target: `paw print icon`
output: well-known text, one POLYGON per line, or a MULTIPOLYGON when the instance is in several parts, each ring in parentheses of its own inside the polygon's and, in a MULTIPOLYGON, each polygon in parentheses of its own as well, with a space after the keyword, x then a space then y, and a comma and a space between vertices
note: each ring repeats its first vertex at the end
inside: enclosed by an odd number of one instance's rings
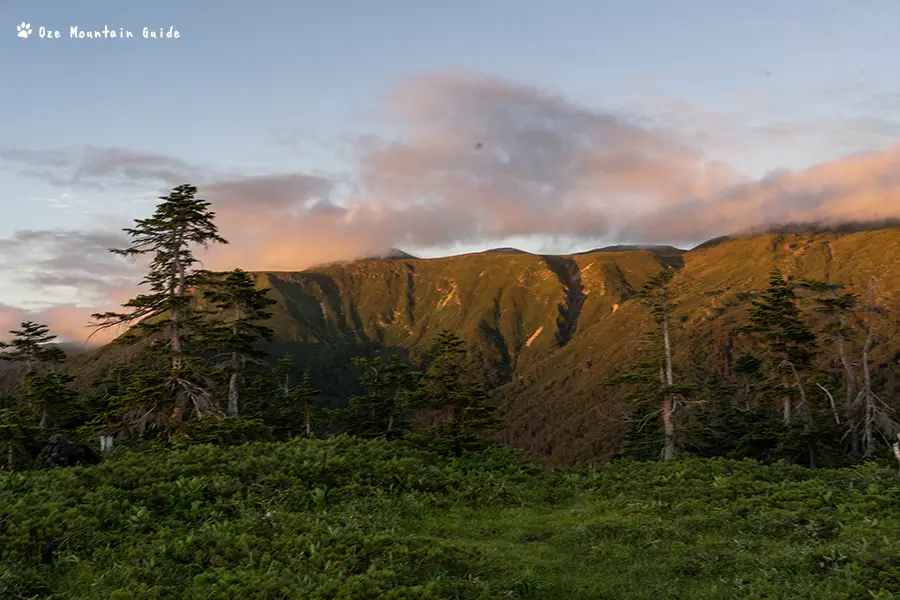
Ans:
POLYGON ((23 22, 17 26, 17 36, 21 38, 26 39, 31 35, 32 29, 30 23, 23 22))

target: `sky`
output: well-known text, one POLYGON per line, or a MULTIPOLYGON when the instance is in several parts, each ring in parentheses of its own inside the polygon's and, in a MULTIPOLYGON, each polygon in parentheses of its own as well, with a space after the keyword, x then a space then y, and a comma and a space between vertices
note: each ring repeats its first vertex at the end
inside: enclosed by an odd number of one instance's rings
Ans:
POLYGON ((114 1, 0 0, 0 65, 4 81, 0 102, 0 271, 0 331, 27 317, 49 323, 66 339, 85 338, 90 312, 113 307, 135 294, 141 266, 125 264, 106 250, 129 244, 121 229, 151 214, 158 197, 177 184, 192 182, 211 203, 228 246, 213 247, 204 259, 212 269, 299 270, 321 262, 357 258, 397 247, 423 257, 511 246, 537 252, 572 252, 615 243, 662 243, 689 247, 714 236, 778 222, 900 217, 900 118, 900 30, 900 3, 889 0, 760 0, 749 2, 638 0, 499 0, 427 2, 407 0, 307 2, 212 0, 142 3, 114 1), (70 36, 72 30, 130 32, 134 37, 90 39, 70 36), (163 36, 145 38, 144 27, 163 36))

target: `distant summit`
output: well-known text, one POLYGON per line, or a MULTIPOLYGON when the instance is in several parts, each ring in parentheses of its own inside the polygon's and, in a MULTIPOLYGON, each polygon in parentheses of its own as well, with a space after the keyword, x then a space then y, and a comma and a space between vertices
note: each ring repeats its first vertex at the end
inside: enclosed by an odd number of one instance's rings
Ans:
POLYGON ((359 260, 386 260, 409 259, 417 259, 418 257, 396 248, 392 248, 385 253, 380 255, 374 255, 363 258, 359 260))
POLYGON ((497 248, 494 248, 482 251, 485 253, 492 253, 515 254, 525 255, 531 253, 526 251, 511 247, 501 247, 497 248))
POLYGON ((669 245, 622 245, 620 244, 598 248, 586 251, 575 253, 575 255, 582 255, 603 252, 616 252, 639 251, 648 251, 658 253, 682 253, 686 251, 669 245))
MULTIPOLYGON (((553 254, 548 254, 548 256, 578 256, 601 252, 649 251, 659 254, 680 254, 686 251, 667 245, 614 245, 605 247, 573 253, 553 254)), ((482 251, 481 253, 494 253, 524 255, 533 255, 534 253, 511 247, 499 247, 482 251)))

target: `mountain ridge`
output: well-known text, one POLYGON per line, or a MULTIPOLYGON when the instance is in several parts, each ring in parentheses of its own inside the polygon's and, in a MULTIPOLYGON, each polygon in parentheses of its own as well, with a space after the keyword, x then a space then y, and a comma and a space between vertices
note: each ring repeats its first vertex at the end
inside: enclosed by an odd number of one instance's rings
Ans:
MULTIPOLYGON (((663 269, 674 270, 673 301, 679 306, 672 335, 676 364, 686 377, 697 376, 699 364, 727 378, 731 360, 741 347, 732 330, 746 318, 752 298, 766 287, 770 269, 777 266, 789 275, 843 283, 864 297, 870 277, 877 278, 880 305, 890 308, 900 300, 900 228, 849 232, 769 233, 726 240, 688 250, 608 250, 566 255, 479 253, 437 258, 414 258, 336 263, 296 272, 253 272, 258 286, 269 287, 276 302, 270 324, 276 331, 276 340, 269 348, 273 355, 289 353, 311 374, 327 405, 335 406, 355 390, 351 357, 385 351, 394 352, 415 363, 421 360, 425 348, 442 328, 453 330, 469 343, 472 372, 494 390, 508 423, 501 439, 555 464, 597 460, 612 455, 623 432, 622 419, 627 408, 620 391, 601 385, 602 380, 626 369, 641 357, 640 340, 651 324, 645 308, 633 298, 645 281, 663 269)), ((890 396, 900 396, 900 316, 890 310, 879 325, 879 342, 872 350, 874 375, 890 396)), ((70 359, 70 367, 84 383, 112 364, 128 361, 136 350, 107 346, 70 359)))

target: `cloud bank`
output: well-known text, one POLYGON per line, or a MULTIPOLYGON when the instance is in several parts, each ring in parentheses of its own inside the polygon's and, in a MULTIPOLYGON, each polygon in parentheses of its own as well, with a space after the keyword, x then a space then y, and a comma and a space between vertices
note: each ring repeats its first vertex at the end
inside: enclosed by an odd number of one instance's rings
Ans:
MULTIPOLYGON (((465 242, 492 245, 512 236, 541 235, 588 241, 600 238, 656 243, 690 244, 727 233, 786 222, 813 221, 824 223, 900 218, 900 144, 893 144, 796 171, 775 170, 755 180, 715 157, 715 148, 703 146, 704 135, 637 114, 586 107, 546 89, 498 78, 455 71, 401 79, 382 99, 386 114, 400 126, 401 136, 389 141, 362 135, 353 142, 350 176, 294 172, 236 175, 164 155, 123 148, 70 148, 47 151, 1 149, 0 161, 26 174, 57 186, 111 190, 152 186, 161 190, 187 181, 200 186, 201 195, 213 202, 220 230, 231 244, 214 248, 204 261, 215 269, 298 270, 321 262, 350 259, 399 247, 447 247, 465 242)), ((26 248, 43 250, 25 279, 33 286, 75 287, 95 298, 118 299, 137 282, 134 269, 103 253, 127 243, 117 232, 66 232, 26 231, 0 243, 5 256, 15 256, 26 248)))

